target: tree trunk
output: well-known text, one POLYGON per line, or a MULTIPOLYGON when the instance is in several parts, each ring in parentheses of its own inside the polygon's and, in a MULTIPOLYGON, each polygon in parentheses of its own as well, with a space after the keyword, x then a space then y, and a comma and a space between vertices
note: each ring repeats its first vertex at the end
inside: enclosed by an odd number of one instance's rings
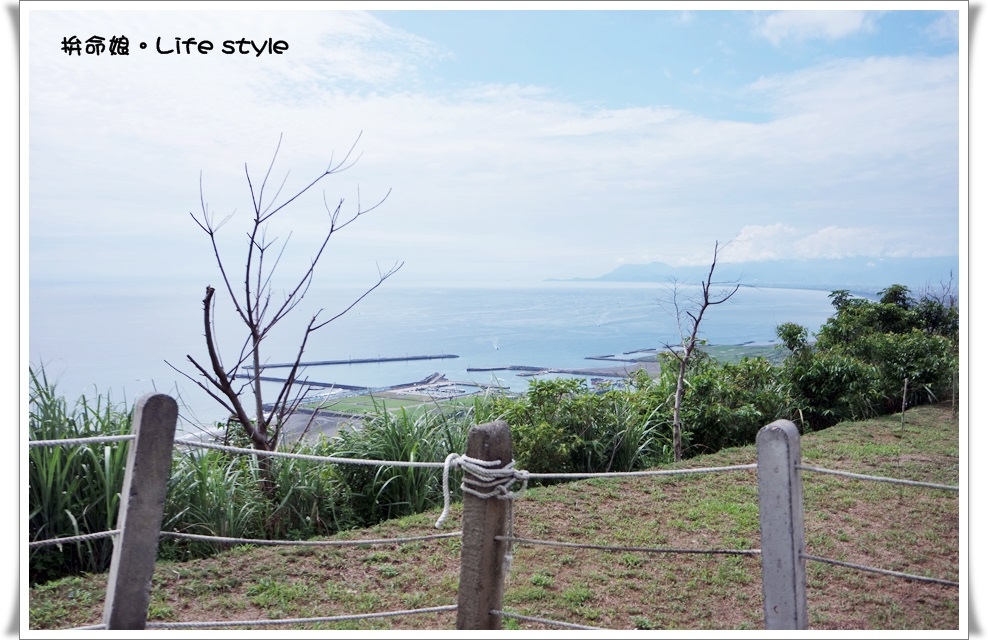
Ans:
POLYGON ((685 379, 687 363, 687 359, 681 359, 679 366, 679 372, 674 401, 673 432, 673 438, 674 460, 678 463, 682 458, 682 429, 681 412, 682 400, 685 390, 685 379))

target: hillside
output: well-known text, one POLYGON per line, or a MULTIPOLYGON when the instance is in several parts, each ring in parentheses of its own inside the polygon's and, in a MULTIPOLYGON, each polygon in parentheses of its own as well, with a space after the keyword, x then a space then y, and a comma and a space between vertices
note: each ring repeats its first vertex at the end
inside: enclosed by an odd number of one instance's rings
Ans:
MULTIPOLYGON (((158 563, 153 582, 150 617, 153 622, 248 620, 333 616, 455 604, 459 571, 459 538, 399 545, 342 547, 235 547, 207 560, 158 563)), ((759 557, 674 555, 517 545, 505 597, 505 611, 603 628, 736 630, 763 628, 759 557)), ((686 476, 588 480, 530 489, 516 502, 514 533, 516 537, 601 545, 706 549, 759 549, 756 474, 751 471, 686 476)), ((960 516, 958 493, 803 472, 807 551, 810 555, 949 580, 958 581, 960 516)), ((957 486, 959 479, 959 421, 949 405, 910 408, 903 423, 899 415, 843 424, 802 437, 804 465, 957 486)), ((807 566, 810 630, 959 629, 959 588, 900 579, 812 561, 807 566)), ((92 575, 51 582, 30 591, 30 628, 55 629, 100 623, 106 575, 92 575)), ((454 629, 455 613, 447 612, 297 627, 311 629, 454 629)), ((340 540, 434 535, 437 511, 335 536, 340 540)), ((756 459, 753 445, 690 459, 684 466, 703 467, 749 464, 756 459)), ((506 629, 545 629, 539 624, 507 619, 506 629)), ((457 531, 460 511, 456 506, 444 530, 457 531)))

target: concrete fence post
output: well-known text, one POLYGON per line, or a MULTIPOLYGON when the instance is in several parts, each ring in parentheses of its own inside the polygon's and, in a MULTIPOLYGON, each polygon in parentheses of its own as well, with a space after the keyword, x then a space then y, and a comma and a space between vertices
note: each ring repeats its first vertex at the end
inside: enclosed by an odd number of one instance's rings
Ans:
POLYGON ((137 401, 132 425, 136 437, 130 444, 121 494, 118 518, 119 535, 114 544, 104 609, 104 623, 109 630, 144 630, 146 625, 152 576, 155 564, 168 480, 170 475, 174 439, 179 407, 174 399, 164 394, 146 394, 137 401))
POLYGON ((806 630, 808 623, 806 600, 806 576, 805 572, 803 502, 800 472, 797 468, 801 458, 798 428, 789 420, 778 420, 762 428, 756 436, 763 590, 765 626, 766 630, 806 630))
MULTIPOLYGON (((510 543, 496 540, 495 536, 507 536, 510 514, 510 501, 496 498, 481 498, 464 491, 461 560, 456 629, 461 630, 501 630, 501 615, 490 614, 490 610, 501 610, 506 569, 503 562, 510 543)), ((510 427, 503 420, 472 427, 468 435, 466 456, 485 461, 500 461, 500 467, 507 466, 513 459, 510 427)), ((468 487, 481 480, 465 471, 464 484, 468 487)))

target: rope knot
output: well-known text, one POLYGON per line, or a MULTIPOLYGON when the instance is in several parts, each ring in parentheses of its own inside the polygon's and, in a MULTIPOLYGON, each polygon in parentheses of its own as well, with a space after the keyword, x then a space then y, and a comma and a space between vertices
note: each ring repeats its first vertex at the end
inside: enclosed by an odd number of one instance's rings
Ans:
POLYGON ((510 492, 510 486, 517 480, 523 481, 522 487, 518 493, 522 492, 527 488, 528 472, 514 470, 514 460, 502 468, 500 460, 486 461, 451 452, 445 460, 443 470, 443 484, 444 508, 434 527, 441 528, 449 514, 451 503, 449 484, 449 475, 452 467, 458 467, 464 471, 464 477, 461 487, 462 491, 483 499, 492 498, 511 500, 518 494, 510 492))

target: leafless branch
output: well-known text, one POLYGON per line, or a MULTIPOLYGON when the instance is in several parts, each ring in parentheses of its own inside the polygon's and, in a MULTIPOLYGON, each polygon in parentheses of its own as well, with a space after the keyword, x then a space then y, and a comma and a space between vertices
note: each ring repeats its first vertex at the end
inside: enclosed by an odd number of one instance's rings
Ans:
POLYGON ((682 455, 681 434, 682 430, 681 413, 682 402, 687 385, 686 374, 689 363, 699 342, 699 333, 702 320, 708 308, 728 301, 740 288, 740 283, 734 283, 733 289, 728 292, 726 289, 716 296, 711 296, 711 290, 714 284, 713 278, 719 252, 722 248, 719 243, 715 243, 714 255, 706 279, 701 282, 701 297, 692 301, 693 309, 687 308, 680 304, 678 283, 673 285, 671 305, 674 310, 681 341, 680 347, 676 349, 666 343, 666 348, 676 359, 679 364, 676 390, 674 395, 673 424, 673 441, 674 457, 676 461, 681 460, 682 455), (690 320, 687 324, 683 319, 684 315, 690 320))
POLYGON ((217 239, 217 231, 230 220, 233 214, 216 224, 207 206, 200 173, 200 215, 189 213, 196 224, 207 236, 227 294, 246 331, 236 362, 231 367, 224 367, 216 335, 215 288, 207 286, 203 306, 203 327, 208 356, 208 364, 201 364, 192 357, 187 356, 199 377, 181 373, 194 382, 240 422, 256 448, 264 450, 274 450, 286 420, 300 407, 310 388, 306 379, 300 379, 301 365, 309 336, 346 313, 400 269, 404 264, 398 261, 387 271, 378 270, 378 279, 343 310, 326 320, 320 320, 321 310, 313 315, 301 337, 293 366, 278 390, 272 404, 266 405, 262 402, 261 373, 264 367, 261 356, 262 345, 275 326, 298 306, 310 290, 317 266, 325 254, 329 241, 335 233, 381 205, 390 196, 390 190, 372 207, 363 209, 358 187, 356 212, 341 222, 343 198, 331 209, 324 191, 323 202, 329 217, 329 223, 307 268, 296 278, 280 303, 272 304, 273 275, 280 268, 292 233, 282 242, 268 238, 267 225, 274 216, 309 191, 326 177, 350 168, 360 157, 354 155, 359 136, 340 161, 331 160, 326 170, 285 200, 278 201, 287 180, 287 174, 269 202, 267 194, 282 142, 281 136, 259 186, 245 163, 244 168, 254 210, 246 240, 241 293, 235 290, 217 239), (254 399, 253 419, 248 414, 241 399, 249 388, 254 399), (238 378, 245 380, 241 385, 233 382, 238 378))

